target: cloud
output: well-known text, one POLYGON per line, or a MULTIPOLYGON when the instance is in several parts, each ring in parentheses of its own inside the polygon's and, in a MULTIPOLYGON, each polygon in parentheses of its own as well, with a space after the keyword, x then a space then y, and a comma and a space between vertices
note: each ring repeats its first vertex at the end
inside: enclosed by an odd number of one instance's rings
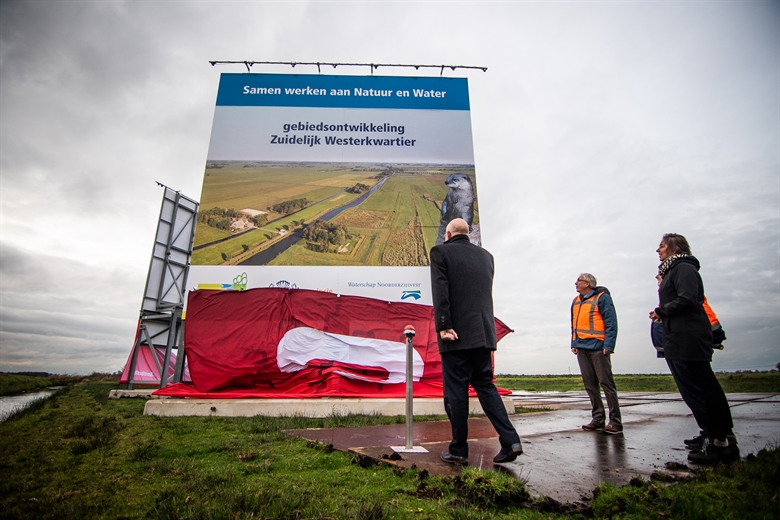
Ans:
POLYGON ((50 255, 25 251, 0 242, 0 284, 3 290, 0 305, 0 366, 4 371, 34 370, 58 373, 89 373, 93 371, 115 371, 120 369, 126 360, 132 346, 143 289, 143 279, 134 278, 122 270, 90 265, 50 255))
MULTIPOLYGON (((779 79, 780 4, 776 2, 723 3, 659 2, 488 3, 170 2, 7 2, 0 2, 0 256, 0 367, 79 372, 119 369, 130 350, 160 205, 158 181, 199 199, 220 72, 243 72, 243 67, 210 67, 208 60, 273 60, 459 64, 489 66, 489 72, 443 73, 469 77, 472 126, 483 241, 496 258, 496 314, 517 331, 502 341, 497 358, 500 373, 565 373, 578 370, 568 349, 568 315, 576 275, 588 270, 612 290, 620 323, 615 369, 620 372, 666 371, 650 347, 648 311, 655 305, 656 246, 665 231, 686 234, 699 260, 707 293, 727 332, 726 351, 715 353, 714 368, 770 368, 780 359, 780 166, 779 79)), ((256 67, 251 72, 317 73, 315 67, 256 67)), ((368 70, 342 67, 322 73, 369 74, 368 70)), ((378 69, 379 74, 422 74, 406 69, 378 69)))

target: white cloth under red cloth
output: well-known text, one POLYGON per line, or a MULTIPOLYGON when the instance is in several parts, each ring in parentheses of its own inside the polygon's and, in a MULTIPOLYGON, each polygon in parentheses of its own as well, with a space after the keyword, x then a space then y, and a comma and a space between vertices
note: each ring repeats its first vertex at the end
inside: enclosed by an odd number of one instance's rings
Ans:
MULTIPOLYGON (((387 372, 387 376, 378 382, 374 376, 363 377, 357 370, 339 371, 341 376, 390 384, 406 382, 406 344, 400 342, 328 333, 308 327, 299 327, 287 331, 279 342, 277 352, 277 364, 280 371, 288 373, 298 371, 308 367, 313 360, 327 360, 370 369, 382 368, 387 372)), ((413 349, 413 381, 419 381, 424 371, 424 361, 417 351, 413 349)))

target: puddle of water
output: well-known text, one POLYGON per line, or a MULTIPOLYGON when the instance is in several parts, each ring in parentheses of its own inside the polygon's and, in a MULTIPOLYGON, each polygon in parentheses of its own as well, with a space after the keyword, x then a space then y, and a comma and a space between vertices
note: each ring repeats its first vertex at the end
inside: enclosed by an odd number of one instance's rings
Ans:
POLYGON ((55 388, 14 396, 6 396, 0 397, 0 422, 2 422, 15 411, 23 409, 29 406, 34 402, 41 399, 44 399, 56 392, 55 388))

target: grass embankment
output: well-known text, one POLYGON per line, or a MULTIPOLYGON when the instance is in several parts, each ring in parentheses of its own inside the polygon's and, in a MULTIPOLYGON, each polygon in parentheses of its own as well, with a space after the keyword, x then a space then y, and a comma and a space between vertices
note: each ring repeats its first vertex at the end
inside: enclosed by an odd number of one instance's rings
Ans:
MULTIPOLYGON (((35 410, 0 425, 0 518, 163 518, 167 519, 270 518, 355 518, 359 519, 412 518, 418 519, 565 518, 554 501, 531 501, 521 482, 500 472, 480 472, 470 468, 457 478, 437 478, 415 470, 401 471, 386 465, 371 465, 350 455, 283 434, 282 430, 291 428, 352 426, 403 422, 403 417, 344 416, 323 419, 255 417, 251 418, 143 417, 143 399, 108 400, 108 393, 114 384, 82 381, 35 410)), ((608 485, 600 487, 591 509, 596 518, 777 518, 780 483, 780 452, 774 450, 730 467, 703 472, 692 481, 669 487, 636 479, 634 485, 618 489, 608 485)))
POLYGON ((102 380, 108 380, 105 378, 115 378, 118 382, 118 376, 111 374, 94 374, 91 376, 73 376, 61 375, 39 376, 28 376, 20 374, 6 374, 0 373, 0 396, 9 395, 17 395, 54 386, 65 386, 74 384, 87 378, 102 380))
MULTIPOLYGON (((568 391, 584 391, 581 375, 554 375, 532 376, 498 375, 496 384, 505 389, 537 392, 568 391)), ((771 393, 780 392, 780 372, 764 372, 760 373, 715 373, 725 393, 741 393, 762 392, 771 393)), ((671 375, 652 375, 628 374, 614 376, 615 384, 619 392, 678 392, 677 387, 671 375)))
POLYGON ((14 395, 46 388, 55 385, 50 377, 39 377, 11 374, 0 374, 0 396, 5 396, 14 395))

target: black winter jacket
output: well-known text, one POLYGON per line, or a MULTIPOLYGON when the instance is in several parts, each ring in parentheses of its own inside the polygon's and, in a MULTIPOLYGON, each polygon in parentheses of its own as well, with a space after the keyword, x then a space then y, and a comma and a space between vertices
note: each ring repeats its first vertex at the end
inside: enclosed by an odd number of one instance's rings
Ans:
POLYGON ((433 247, 430 253, 430 266, 433 302, 436 331, 454 329, 459 338, 454 341, 444 341, 437 334, 439 351, 444 352, 477 348, 496 349, 496 332, 493 312, 492 289, 494 269, 494 261, 492 255, 486 250, 470 243, 467 235, 455 235, 444 243, 433 247))
POLYGON ((712 332, 708 317, 703 307, 704 292, 703 283, 699 273, 700 263, 694 256, 687 256, 675 260, 668 269, 659 288, 659 306, 654 311, 662 318, 663 328, 663 346, 666 359, 682 361, 711 361, 712 353, 712 332))

